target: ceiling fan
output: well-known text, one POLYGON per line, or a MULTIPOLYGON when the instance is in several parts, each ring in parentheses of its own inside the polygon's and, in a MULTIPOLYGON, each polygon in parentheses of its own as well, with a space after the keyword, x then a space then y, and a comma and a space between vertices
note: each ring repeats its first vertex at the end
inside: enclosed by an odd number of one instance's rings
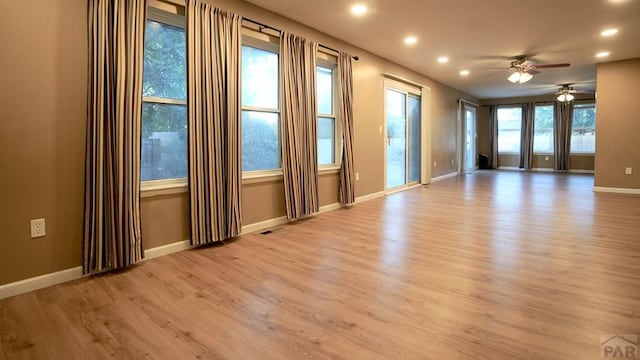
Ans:
POLYGON ((564 84, 560 85, 560 90, 553 95, 558 95, 557 100, 561 102, 568 102, 572 101, 575 97, 574 94, 589 94, 593 93, 588 91, 582 90, 577 90, 572 87, 573 84, 564 84))
POLYGON ((530 60, 528 60, 526 55, 520 55, 513 58, 508 69, 510 73, 508 80, 514 83, 524 83, 532 79, 534 75, 539 74, 538 69, 557 68, 570 66, 570 63, 546 64, 537 64, 530 60))

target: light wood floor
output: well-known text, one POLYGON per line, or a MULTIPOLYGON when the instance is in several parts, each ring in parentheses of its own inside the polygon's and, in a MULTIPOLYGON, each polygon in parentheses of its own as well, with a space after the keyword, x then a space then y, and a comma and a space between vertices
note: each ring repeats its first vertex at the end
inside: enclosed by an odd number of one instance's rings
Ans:
POLYGON ((406 359, 600 359, 599 341, 604 334, 640 334, 640 196, 592 193, 592 176, 480 171, 325 214, 280 229, 268 235, 251 234, 226 245, 183 252, 151 260, 129 270, 60 285, 0 301, 0 359, 95 359, 111 358, 144 359, 406 359))

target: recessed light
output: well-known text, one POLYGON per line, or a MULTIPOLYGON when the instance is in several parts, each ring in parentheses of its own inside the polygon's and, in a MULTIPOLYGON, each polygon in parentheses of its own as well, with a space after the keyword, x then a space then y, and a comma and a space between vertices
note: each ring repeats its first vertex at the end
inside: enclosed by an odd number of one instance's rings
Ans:
POLYGON ((614 28, 608 28, 610 29, 605 29, 605 30, 601 32, 601 36, 606 37, 612 36, 618 33, 618 29, 614 28))
POLYGON ((410 45, 416 44, 417 42, 417 38, 414 36, 407 36, 404 40, 405 44, 410 45))
POLYGON ((356 16, 361 16, 365 14, 366 14, 367 10, 368 10, 366 5, 365 4, 357 3, 359 4, 354 4, 351 8, 351 13, 356 16))
POLYGON ((471 73, 470 72, 469 70, 462 70, 461 72, 460 70, 460 75, 463 76, 467 76, 471 73))
POLYGON ((449 58, 445 56, 441 56, 437 59, 438 63, 439 63, 443 64, 448 62, 449 60, 449 58))
POLYGON ((598 52, 595 56, 599 58, 602 58, 607 57, 611 54, 607 51, 601 51, 603 52, 598 52))

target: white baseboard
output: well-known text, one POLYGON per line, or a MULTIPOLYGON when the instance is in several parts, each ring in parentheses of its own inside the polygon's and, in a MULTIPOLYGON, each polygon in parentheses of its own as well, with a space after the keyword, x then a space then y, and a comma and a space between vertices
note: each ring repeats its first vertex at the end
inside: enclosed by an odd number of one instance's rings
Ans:
POLYGON ((628 188, 602 187, 594 186, 593 189, 594 192, 612 193, 629 194, 640 195, 640 189, 628 188))
POLYGON ((570 173, 590 174, 594 174, 594 170, 578 169, 570 169, 569 172, 570 173))
POLYGON ((511 167, 501 166, 496 169, 500 170, 517 171, 523 171, 524 169, 517 167, 511 167))
POLYGON ((319 211, 319 213, 323 213, 333 211, 341 208, 344 206, 340 203, 338 202, 336 203, 330 204, 328 205, 320 206, 319 211))
POLYGON ((193 248, 191 244, 190 245, 190 240, 185 240, 177 242, 148 249, 144 251, 145 256, 144 260, 148 260, 170 254, 193 248))
POLYGON ((368 201, 377 198, 386 196, 384 191, 380 191, 380 192, 373 193, 365 195, 358 197, 355 198, 355 204, 356 204, 368 201))
POLYGON ((2 299, 21 294, 73 280, 83 277, 83 270, 81 266, 72 268, 35 277, 6 284, 0 286, 0 299, 2 299))
POLYGON ((552 168, 532 168, 529 170, 533 171, 540 172, 552 172, 556 171, 552 168))
POLYGON ((457 172, 453 172, 448 174, 443 175, 433 178, 431 178, 431 183, 443 180, 449 178, 457 176, 458 174, 457 172))
MULTIPOLYGON (((0 285, 0 299, 2 299, 36 290, 74 280, 84 277, 82 266, 76 267, 55 272, 2 285, 0 285)), ((144 250, 145 257, 144 260, 148 260, 170 254, 190 249, 192 248, 189 240, 185 240, 144 250)), ((266 229, 285 224, 288 222, 287 216, 284 216, 247 225, 242 227, 242 234, 245 234, 266 229)), ((343 207, 340 203, 335 203, 320 207, 319 213, 329 212, 343 207)), ((384 196, 384 191, 380 194, 375 197, 384 196)))
POLYGON ((270 228, 285 224, 289 221, 286 216, 281 216, 283 217, 274 218, 243 226, 241 233, 243 235, 270 228))

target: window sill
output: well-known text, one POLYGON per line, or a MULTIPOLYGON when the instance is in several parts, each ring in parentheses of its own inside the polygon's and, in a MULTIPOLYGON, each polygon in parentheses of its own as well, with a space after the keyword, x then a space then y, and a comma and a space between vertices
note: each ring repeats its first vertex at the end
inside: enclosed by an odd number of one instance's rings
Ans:
POLYGON ((181 179, 159 180, 150 181, 146 181, 141 183, 141 198, 146 198, 158 196, 186 193, 188 192, 188 186, 186 177, 181 179))
POLYGON ((573 156, 591 157, 594 157, 595 155, 595 153, 571 153, 568 155, 573 156))
POLYGON ((340 173, 341 166, 331 166, 329 167, 325 167, 319 168, 319 174, 320 176, 325 175, 337 174, 340 173))
POLYGON ((521 154, 518 152, 499 152, 498 155, 515 155, 519 156, 521 154))

